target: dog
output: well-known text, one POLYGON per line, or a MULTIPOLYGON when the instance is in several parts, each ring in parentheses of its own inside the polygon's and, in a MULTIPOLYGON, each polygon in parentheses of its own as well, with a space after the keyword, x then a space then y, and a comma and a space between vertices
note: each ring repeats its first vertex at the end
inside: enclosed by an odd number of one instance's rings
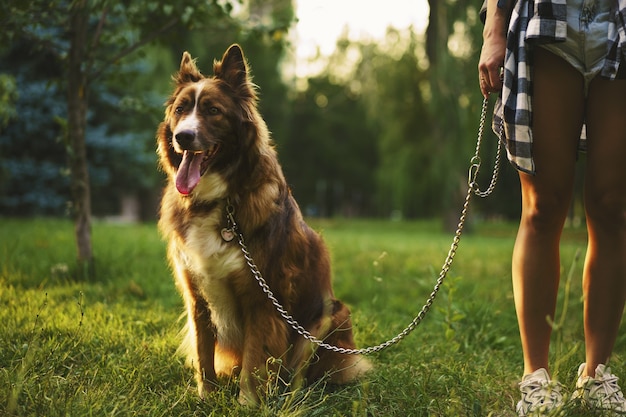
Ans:
POLYGON ((329 344, 348 349, 355 349, 349 309, 333 295, 329 254, 320 236, 306 224, 287 184, 266 124, 258 112, 256 86, 252 83, 248 65, 240 46, 233 44, 213 66, 213 76, 204 77, 188 52, 183 53, 179 71, 173 76, 175 89, 166 103, 165 116, 157 131, 157 150, 161 167, 167 177, 160 208, 159 228, 168 245, 168 259, 186 307, 185 339, 181 348, 195 372, 199 395, 203 398, 216 389, 218 375, 239 376, 239 401, 244 404, 258 404, 261 395, 268 395, 263 388, 271 378, 289 378, 306 384, 327 376, 332 384, 349 383, 371 369, 371 364, 362 356, 342 354, 316 346, 295 331, 278 312, 255 278, 243 254, 240 240, 277 300, 297 322, 315 337, 329 344))

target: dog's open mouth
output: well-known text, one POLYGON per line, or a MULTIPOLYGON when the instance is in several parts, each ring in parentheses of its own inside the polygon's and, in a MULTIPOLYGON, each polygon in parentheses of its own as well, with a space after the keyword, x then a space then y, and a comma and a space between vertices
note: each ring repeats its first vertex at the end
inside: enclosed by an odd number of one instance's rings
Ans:
POLYGON ((199 182, 201 177, 207 170, 211 161, 217 153, 219 146, 215 144, 210 146, 209 150, 202 152, 197 152, 186 150, 183 153, 182 161, 178 168, 176 175, 176 187, 180 194, 186 195, 190 194, 199 182))

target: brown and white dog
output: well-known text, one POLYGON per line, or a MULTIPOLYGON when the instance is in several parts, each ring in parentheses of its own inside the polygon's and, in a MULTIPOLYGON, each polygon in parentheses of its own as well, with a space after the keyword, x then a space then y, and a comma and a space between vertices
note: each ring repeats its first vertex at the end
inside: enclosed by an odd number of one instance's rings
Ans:
POLYGON ((287 185, 266 125, 257 110, 257 97, 242 50, 234 44, 213 67, 214 76, 203 77, 188 52, 183 54, 179 72, 174 76, 175 90, 166 103, 165 119, 159 126, 157 138, 160 163, 168 178, 161 205, 159 228, 168 243, 168 257, 186 306, 186 339, 182 346, 195 370, 200 396, 215 390, 218 375, 240 372, 240 402, 257 403, 268 377, 286 371, 294 378, 311 382, 328 374, 332 383, 348 383, 371 368, 370 364, 360 356, 339 354, 313 345, 293 330, 277 312, 253 276, 227 220, 227 204, 234 209, 234 217, 252 258, 277 299, 300 324, 316 337, 338 347, 355 348, 349 309, 333 296, 328 252, 319 235, 307 226, 287 185))

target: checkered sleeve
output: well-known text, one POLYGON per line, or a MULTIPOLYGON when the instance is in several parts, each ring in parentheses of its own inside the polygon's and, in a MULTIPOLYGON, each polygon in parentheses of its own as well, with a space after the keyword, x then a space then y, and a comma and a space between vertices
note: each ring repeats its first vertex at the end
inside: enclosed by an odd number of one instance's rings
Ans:
POLYGON ((529 8, 533 6, 530 0, 521 0, 516 3, 512 13, 507 36, 507 42, 504 65, 504 75, 502 92, 496 103, 493 121, 494 133, 499 134, 502 130, 505 137, 499 139, 505 142, 509 161, 519 170, 534 174, 535 168, 532 158, 532 133, 531 129, 532 115, 531 102, 532 84, 529 58, 532 58, 527 52, 525 41, 529 15, 529 8), (503 129, 499 128, 503 122, 503 129))
POLYGON ((626 78, 626 71, 620 71, 620 65, 626 66, 626 61, 622 61, 626 56, 626 0, 616 0, 617 6, 614 13, 611 13, 609 20, 609 27, 607 53, 604 66, 601 73, 602 76, 611 79, 622 78, 626 78))

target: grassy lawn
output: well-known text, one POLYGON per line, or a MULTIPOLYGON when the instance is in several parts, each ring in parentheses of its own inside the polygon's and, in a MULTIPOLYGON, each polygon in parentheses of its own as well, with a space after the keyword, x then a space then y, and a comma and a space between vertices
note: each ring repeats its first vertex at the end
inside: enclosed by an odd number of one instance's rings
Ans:
MULTIPOLYGON (((241 407, 236 401, 237 381, 223 381, 223 388, 203 402, 197 398, 192 372, 183 366, 183 359, 176 355, 182 304, 165 261, 164 248, 154 225, 122 225, 98 223, 92 228, 97 275, 92 282, 76 281, 73 268, 75 255, 72 223, 61 220, 0 220, 0 415, 41 416, 499 416, 513 415, 521 369, 521 354, 510 283, 511 253, 516 227, 508 224, 476 224, 462 237, 457 257, 434 306, 421 325, 402 342, 370 357, 377 368, 363 382, 345 387, 326 386, 323 382, 304 390, 275 389, 258 409, 241 407)), ((399 333, 420 310, 433 287, 453 238, 435 222, 398 222, 351 220, 312 221, 312 225, 323 234, 332 252, 336 295, 351 305, 359 346, 377 345, 399 333)), ((563 278, 552 353, 553 372, 567 387, 574 387, 576 369, 583 360, 581 274, 586 238, 583 230, 566 230, 562 247, 563 278), (571 276, 571 288, 566 289, 567 276, 571 276), (564 316, 562 306, 567 298, 568 306, 564 316), (583 255, 575 262, 577 250, 583 255)), ((626 332, 620 334, 612 364, 613 372, 625 379, 624 352, 626 345, 626 332)), ((565 415, 596 415, 571 405, 565 415)))

